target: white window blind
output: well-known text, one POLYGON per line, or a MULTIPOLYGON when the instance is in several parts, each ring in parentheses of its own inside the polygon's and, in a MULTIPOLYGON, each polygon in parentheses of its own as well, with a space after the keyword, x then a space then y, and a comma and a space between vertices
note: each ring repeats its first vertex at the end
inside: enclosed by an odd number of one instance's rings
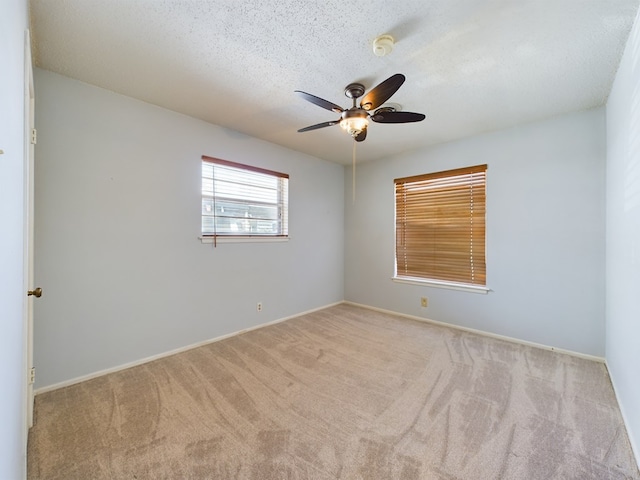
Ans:
POLYGON ((281 173, 206 156, 202 156, 202 237, 288 237, 288 175, 281 173))
POLYGON ((396 212, 396 278, 421 279, 461 283, 472 285, 486 285, 485 234, 486 174, 487 164, 471 167, 398 179, 395 180, 396 212))

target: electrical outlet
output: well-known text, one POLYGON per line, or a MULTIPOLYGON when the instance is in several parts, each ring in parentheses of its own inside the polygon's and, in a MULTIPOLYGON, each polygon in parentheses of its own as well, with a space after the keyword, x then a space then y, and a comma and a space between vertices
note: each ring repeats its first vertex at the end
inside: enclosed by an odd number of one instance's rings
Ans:
POLYGON ((257 305, 257 311, 260 312, 262 311, 263 305, 262 307, 262 302, 258 302, 257 305))
POLYGON ((428 307, 428 298, 426 297, 421 297, 421 307, 425 308, 428 307))

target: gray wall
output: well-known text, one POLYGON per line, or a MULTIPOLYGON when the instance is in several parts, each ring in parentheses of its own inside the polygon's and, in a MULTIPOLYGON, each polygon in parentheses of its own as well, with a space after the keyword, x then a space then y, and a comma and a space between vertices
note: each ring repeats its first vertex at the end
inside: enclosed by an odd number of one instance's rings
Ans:
POLYGON ((35 359, 38 389, 69 380, 343 300, 343 183, 343 167, 63 77, 43 70, 36 70, 38 146, 36 152, 36 279, 45 292, 35 311, 35 359), (289 173, 290 241, 282 243, 244 243, 208 245, 199 242, 201 158, 203 154, 289 173), (263 302, 263 312, 256 312, 256 302, 263 302))
POLYGON ((24 52, 25 32, 28 27, 27 1, 22 0, 3 0, 0 5, 0 147, 4 152, 0 157, 0 283, 0 383, 2 390, 0 397, 0 479, 20 479, 25 475, 26 455, 26 393, 25 332, 23 316, 26 303, 24 269, 24 173, 25 165, 24 104, 25 82, 24 52))
POLYGON ((607 196, 606 201, 607 211, 606 323, 607 331, 606 354, 607 362, 636 456, 640 459, 640 259, 640 26, 637 21, 632 31, 607 104, 607 196))
POLYGON ((596 109, 437 146, 429 149, 358 166, 356 174, 356 201, 352 203, 350 170, 345 175, 346 210, 345 215, 345 300, 591 355, 604 356, 604 279, 605 117, 603 109, 596 109), (487 281, 492 291, 486 295, 392 282, 394 259, 394 178, 402 177, 484 163, 488 163, 487 180, 487 281), (429 308, 420 308, 420 296, 429 297, 429 308))

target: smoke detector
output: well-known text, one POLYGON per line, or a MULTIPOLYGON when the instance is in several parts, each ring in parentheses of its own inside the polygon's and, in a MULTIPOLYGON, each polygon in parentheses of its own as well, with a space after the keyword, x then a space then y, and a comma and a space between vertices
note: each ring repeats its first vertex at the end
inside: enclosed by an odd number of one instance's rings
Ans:
POLYGON ((385 56, 391 53, 394 45, 394 40, 392 36, 387 34, 378 36, 374 39, 373 44, 373 51, 375 55, 380 57, 385 56))

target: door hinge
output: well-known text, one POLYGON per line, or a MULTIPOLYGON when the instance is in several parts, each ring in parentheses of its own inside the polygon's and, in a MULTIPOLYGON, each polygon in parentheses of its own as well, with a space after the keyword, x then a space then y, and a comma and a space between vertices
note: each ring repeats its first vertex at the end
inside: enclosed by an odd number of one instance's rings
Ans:
POLYGON ((32 367, 29 371, 29 380, 28 378, 29 384, 34 384, 35 382, 35 367, 32 367))
POLYGON ((31 132, 31 144, 35 145, 37 142, 37 131, 34 127, 31 132))

